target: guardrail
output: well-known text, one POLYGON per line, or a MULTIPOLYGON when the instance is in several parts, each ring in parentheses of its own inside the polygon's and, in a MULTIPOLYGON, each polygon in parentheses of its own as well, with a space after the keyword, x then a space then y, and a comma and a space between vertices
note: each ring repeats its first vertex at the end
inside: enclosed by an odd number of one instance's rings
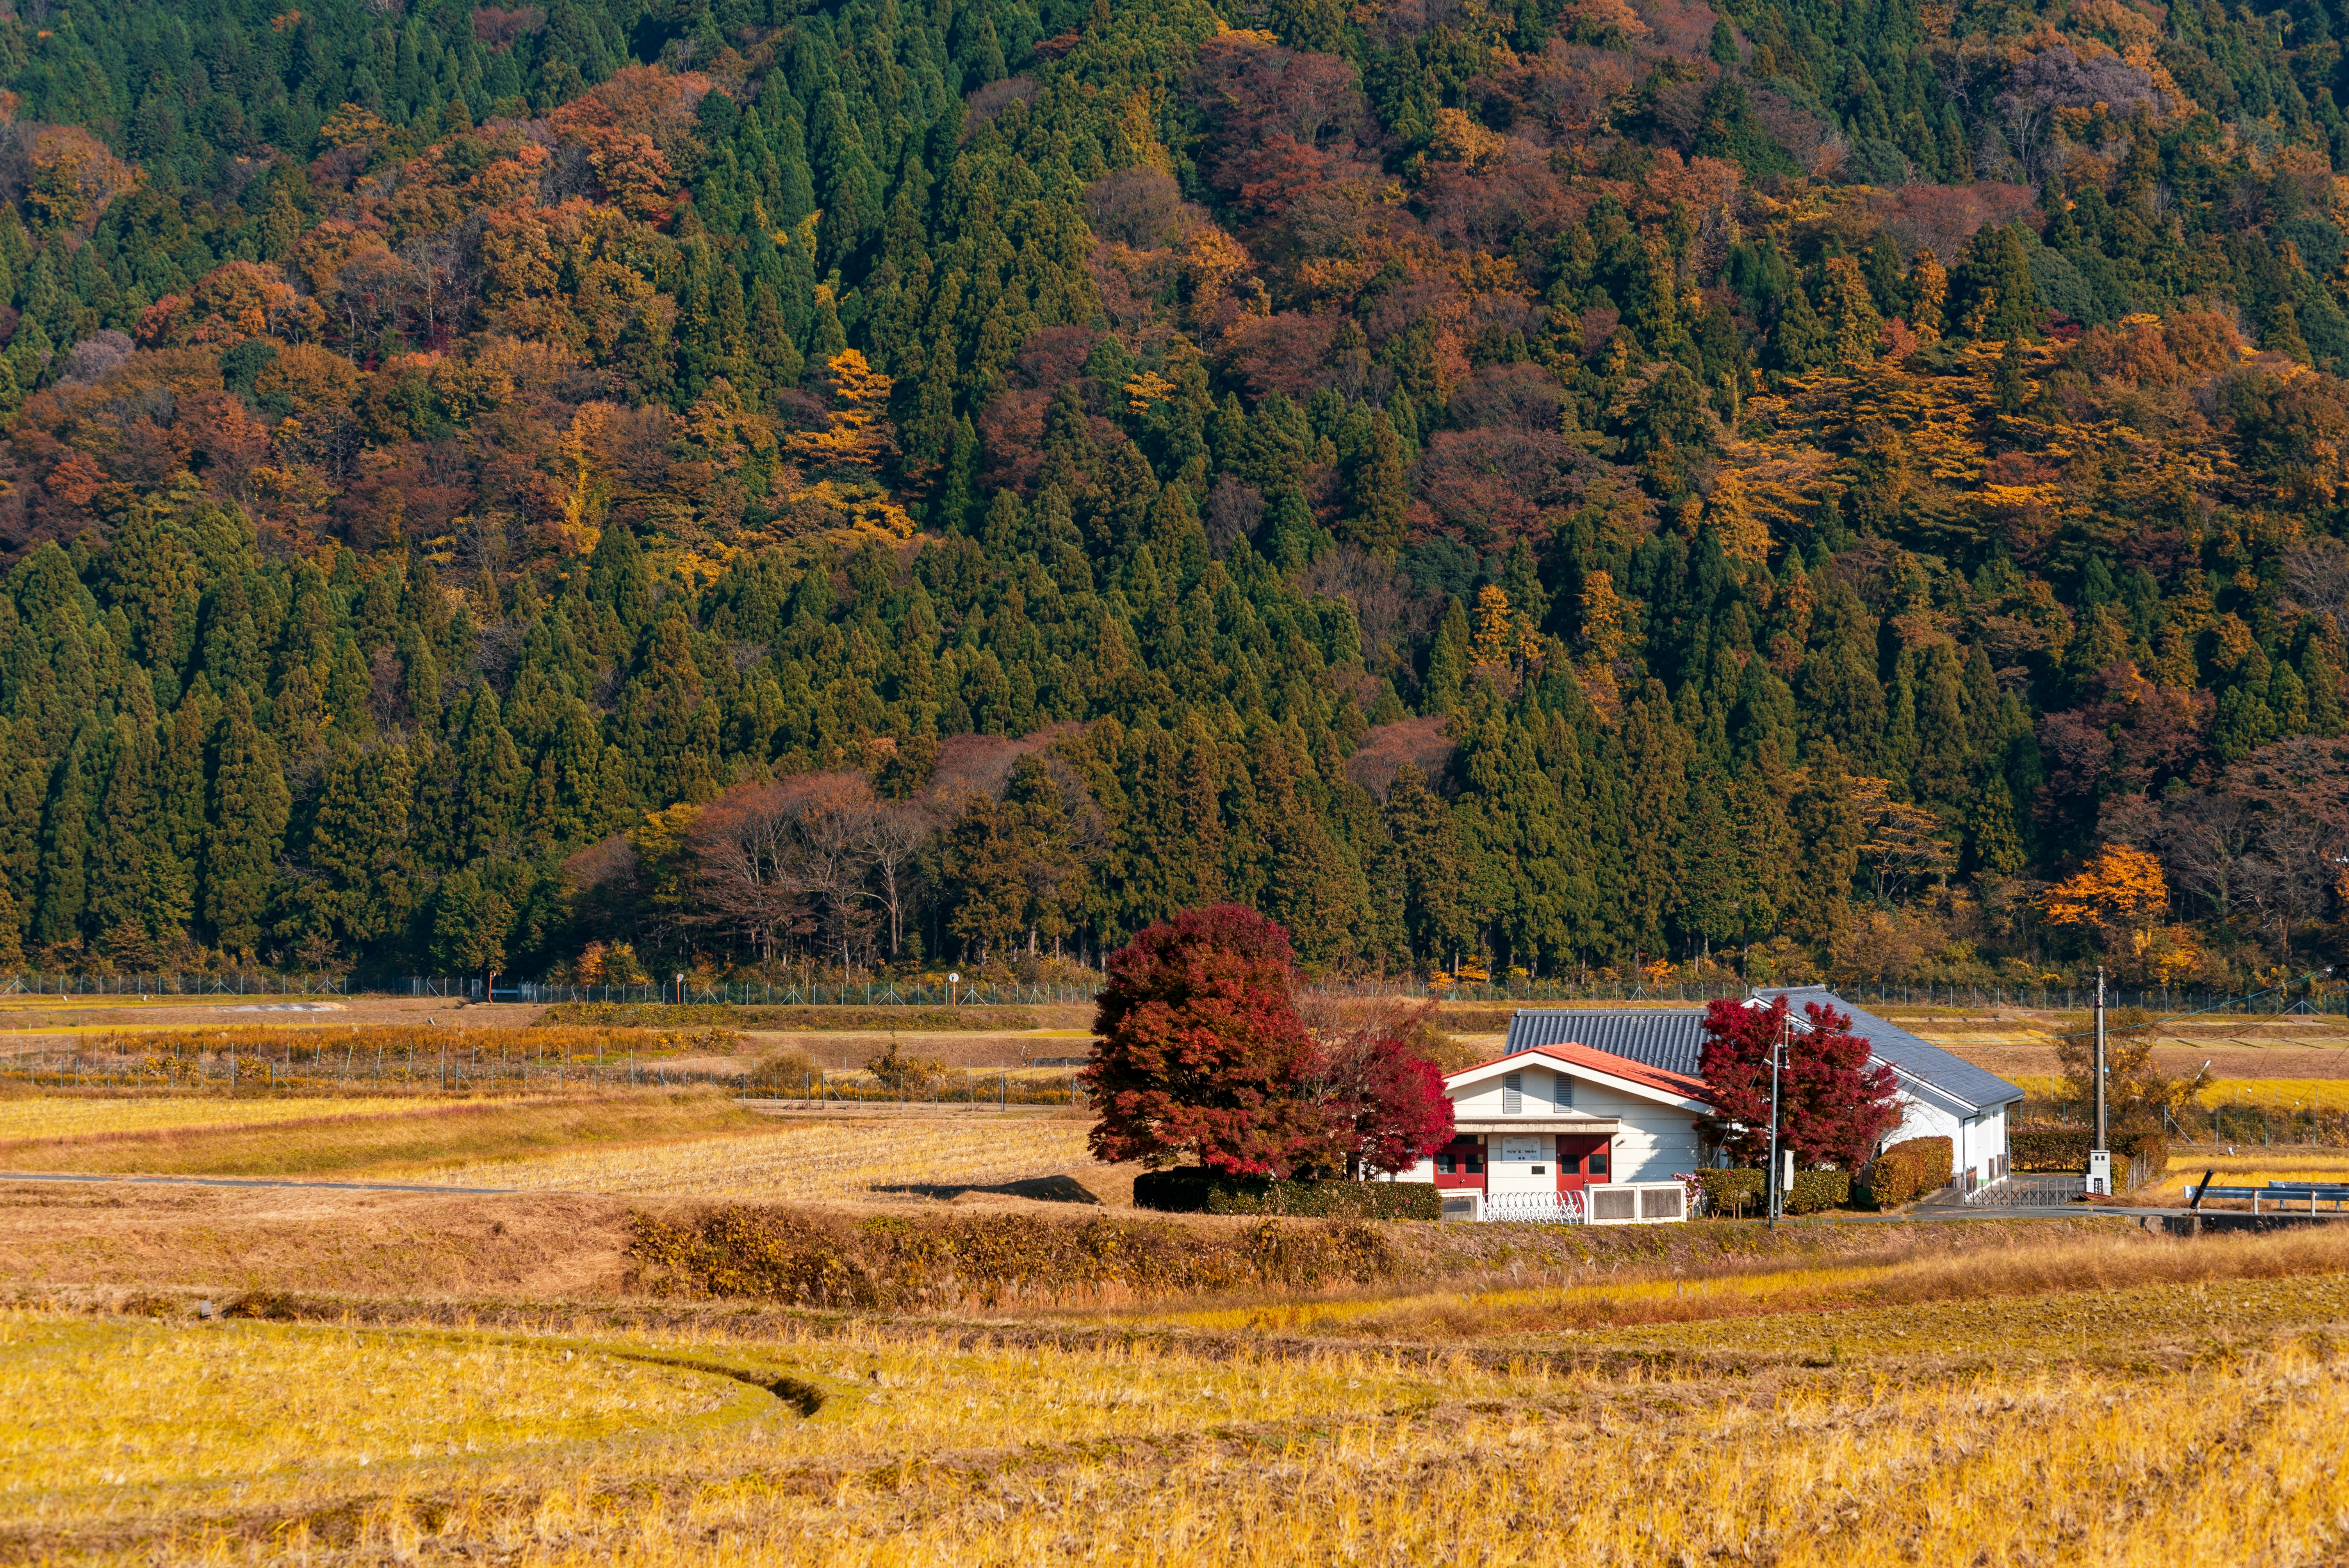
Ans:
POLYGON ((2337 1213, 2349 1199, 2349 1183, 2292 1183, 2271 1181, 2264 1186, 2224 1185, 2210 1182, 2211 1172, 2207 1171, 2203 1183, 2189 1183, 2183 1189, 2192 1209, 2199 1210, 2205 1198, 2250 1200, 2252 1213, 2260 1213, 2262 1200, 2271 1202, 2279 1212, 2289 1212, 2285 1207, 2288 1202, 2305 1200, 2308 1213, 2316 1213, 2318 1202, 2330 1202, 2337 1213))

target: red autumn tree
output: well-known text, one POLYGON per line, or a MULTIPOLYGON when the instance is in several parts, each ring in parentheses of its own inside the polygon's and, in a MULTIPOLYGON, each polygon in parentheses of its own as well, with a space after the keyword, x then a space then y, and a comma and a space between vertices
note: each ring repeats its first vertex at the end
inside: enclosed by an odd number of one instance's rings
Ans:
POLYGON ((1364 1077, 1364 1092, 1357 1106, 1354 1126, 1357 1146, 1353 1153, 1362 1171, 1381 1174, 1399 1173, 1452 1140, 1454 1130, 1453 1103, 1445 1093, 1441 1068, 1412 1053, 1400 1040, 1373 1057, 1364 1077))
POLYGON ((1878 1141, 1900 1121, 1896 1079, 1889 1067, 1870 1067, 1868 1040, 1850 1032, 1851 1018, 1818 1003, 1806 1003, 1802 1022, 1789 1019, 1786 999, 1780 995, 1765 1006, 1729 1000, 1716 1000, 1708 1009, 1700 1068, 1717 1110, 1705 1130, 1744 1164, 1763 1165, 1769 1159, 1773 1048, 1783 1028, 1787 1038, 1778 1082, 1780 1146, 1793 1149, 1799 1165, 1857 1170, 1871 1156, 1878 1141))
POLYGON ((1095 1057, 1080 1078, 1100 1109, 1089 1145, 1105 1161, 1141 1161, 1156 1168, 1185 1162, 1229 1175, 1275 1175, 1337 1166, 1346 1156, 1352 1130, 1306 1091, 1319 1060, 1317 1045, 1296 1008, 1294 957, 1286 929, 1245 906, 1224 904, 1185 912, 1144 930, 1108 961, 1109 983, 1098 1000, 1095 1057))
POLYGON ((1444 1092, 1442 1069, 1421 1057, 1412 1042, 1420 1036, 1431 1006, 1414 1010, 1381 1008, 1342 1022, 1334 1017, 1316 1020, 1320 1049, 1306 1091, 1324 1106, 1333 1122, 1345 1130, 1350 1175, 1402 1172, 1451 1140, 1454 1130, 1453 1103, 1444 1092))

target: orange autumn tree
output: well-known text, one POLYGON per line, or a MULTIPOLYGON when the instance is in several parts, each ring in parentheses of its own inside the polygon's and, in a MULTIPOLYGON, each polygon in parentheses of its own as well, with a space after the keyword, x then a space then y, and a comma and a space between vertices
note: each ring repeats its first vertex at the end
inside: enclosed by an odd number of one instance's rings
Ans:
POLYGON ((2168 901, 2167 881, 2157 858, 2124 845, 2110 845, 2099 851, 2080 872, 2048 889, 2043 899, 2044 914, 2049 924, 2116 936, 2150 929, 2168 901))
POLYGON ((2103 954, 2127 961, 2144 979, 2165 986, 2190 973, 2201 961, 2200 944, 2190 927, 2159 923, 2168 900, 2166 878, 2157 857, 2124 845, 2111 845, 2099 851, 2080 872, 2050 888, 2043 897, 2042 909, 2048 924, 2087 934, 2103 954))

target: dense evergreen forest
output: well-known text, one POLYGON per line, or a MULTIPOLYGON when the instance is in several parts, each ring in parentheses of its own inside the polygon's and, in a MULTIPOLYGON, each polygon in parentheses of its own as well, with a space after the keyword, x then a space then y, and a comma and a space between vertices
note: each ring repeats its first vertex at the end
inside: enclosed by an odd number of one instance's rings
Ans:
POLYGON ((1219 15, 1200 0, 554 0, 549 5, 23 0, 0 24, 0 969, 252 965, 573 974, 1080 962, 1185 904, 1231 897, 1279 917, 1319 969, 1563 974, 1674 964, 1857 981, 2040 976, 2102 957, 2137 981, 2226 985, 2329 959, 2349 863, 2349 743, 2344 743, 2349 187, 2347 5, 2031 0, 1268 0, 1219 15))

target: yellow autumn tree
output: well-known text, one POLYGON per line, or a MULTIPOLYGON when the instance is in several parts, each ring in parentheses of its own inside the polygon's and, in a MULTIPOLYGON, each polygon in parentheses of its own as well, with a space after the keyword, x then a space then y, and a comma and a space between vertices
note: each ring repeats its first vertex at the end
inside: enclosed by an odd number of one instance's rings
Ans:
POLYGON ((1766 562, 1770 547, 1770 534, 1766 523, 1757 515, 1749 489, 1736 469, 1723 469, 1711 494, 1707 499, 1704 518, 1715 532, 1723 553, 1731 559, 1746 562, 1766 562))
POLYGON ((1920 346, 1928 346, 1940 340, 1943 333, 1948 276, 1932 250, 1920 250, 1911 269, 1910 279, 1915 295, 1909 327, 1920 346))
POLYGON ((2043 915, 2050 925, 2092 934, 2106 950, 2143 947, 2139 938, 2149 938, 2168 901, 2167 880, 2156 857, 2126 845, 2111 845, 2100 851, 2080 872, 2048 889, 2042 900, 2043 915))
POLYGON ((792 458, 814 468, 859 469, 874 473, 895 450, 895 430, 885 416, 894 384, 892 377, 872 369, 859 351, 848 347, 827 360, 828 379, 833 406, 828 426, 821 429, 793 431, 787 446, 792 458))

